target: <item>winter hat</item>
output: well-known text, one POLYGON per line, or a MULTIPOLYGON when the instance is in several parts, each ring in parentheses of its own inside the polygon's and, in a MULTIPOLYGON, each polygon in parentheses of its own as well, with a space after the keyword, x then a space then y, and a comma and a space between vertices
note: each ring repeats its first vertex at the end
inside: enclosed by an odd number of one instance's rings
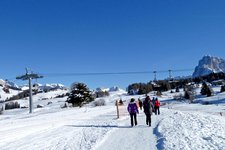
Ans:
POLYGON ((130 102, 134 102, 136 100, 133 98, 131 98, 130 102))

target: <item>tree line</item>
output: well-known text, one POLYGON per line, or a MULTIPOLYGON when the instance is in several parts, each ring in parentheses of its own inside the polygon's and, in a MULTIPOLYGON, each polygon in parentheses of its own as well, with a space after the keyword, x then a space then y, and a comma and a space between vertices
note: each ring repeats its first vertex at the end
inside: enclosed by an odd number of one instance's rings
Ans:
MULTIPOLYGON (((172 90, 175 89, 175 92, 179 92, 179 89, 182 88, 184 89, 185 93, 184 97, 187 99, 193 99, 195 94, 193 88, 193 84, 198 84, 203 83, 202 86, 201 94, 204 95, 210 96, 212 95, 212 91, 208 85, 208 84, 205 83, 211 83, 216 80, 225 79, 225 74, 223 73, 211 73, 211 74, 204 76, 195 78, 173 79, 169 79, 153 81, 149 81, 148 83, 135 83, 128 85, 127 90, 128 94, 132 95, 133 94, 146 94, 152 91, 156 91, 160 93, 166 91, 172 90), (189 83, 194 83, 192 84, 189 83)), ((96 91, 94 92, 90 90, 89 89, 86 84, 82 83, 73 83, 70 88, 70 92, 64 96, 68 96, 67 101, 68 103, 72 103, 72 105, 76 107, 76 106, 81 107, 85 104, 94 101, 95 98, 103 97, 105 96, 109 96, 109 93, 106 91, 96 91)), ((22 96, 28 96, 28 93, 20 93, 22 94, 17 97, 12 99, 16 99, 22 96)), ((225 85, 221 85, 221 92, 225 92, 225 85)))
MULTIPOLYGON (((180 88, 184 88, 190 83, 198 84, 206 82, 211 83, 216 80, 218 80, 225 79, 225 74, 221 72, 219 73, 211 73, 211 74, 199 77, 193 78, 192 77, 183 79, 169 79, 153 81, 149 81, 148 83, 133 83, 129 85, 128 86, 127 90, 129 95, 136 94, 146 94, 152 91, 158 91, 162 92, 167 91, 174 89, 178 90, 180 88)), ((203 92, 205 95, 204 89, 203 92)), ((206 87, 205 84, 204 87, 206 87)))
MULTIPOLYGON (((206 83, 211 83, 216 80, 225 79, 225 74, 223 73, 211 73, 211 74, 204 76, 195 78, 173 79, 167 80, 169 79, 153 81, 149 81, 148 83, 135 83, 128 85, 127 91, 129 95, 138 94, 146 94, 152 91, 156 91, 160 93, 166 91, 168 91, 174 89, 176 90, 173 92, 179 92, 179 88, 183 88, 185 93, 184 96, 185 99, 190 99, 192 102, 194 99, 195 93, 194 89, 196 84, 197 85, 201 83, 202 83, 202 87, 201 92, 202 95, 211 96, 213 92, 209 85, 206 83)), ((103 91, 97 92, 91 92, 87 86, 83 83, 73 83, 71 87, 71 91, 68 98, 67 102, 72 103, 73 106, 77 106, 82 107, 83 104, 88 103, 92 101, 96 98, 109 95, 109 93, 103 91)), ((221 92, 225 91, 225 85, 224 85, 222 86, 221 87, 221 92)))

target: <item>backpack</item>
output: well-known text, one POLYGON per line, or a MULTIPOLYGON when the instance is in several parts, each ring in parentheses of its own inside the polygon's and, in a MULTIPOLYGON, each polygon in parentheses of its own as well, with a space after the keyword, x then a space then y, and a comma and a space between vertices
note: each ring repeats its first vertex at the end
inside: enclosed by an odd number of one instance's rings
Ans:
POLYGON ((148 101, 144 101, 143 106, 145 114, 146 113, 150 113, 150 103, 148 101))

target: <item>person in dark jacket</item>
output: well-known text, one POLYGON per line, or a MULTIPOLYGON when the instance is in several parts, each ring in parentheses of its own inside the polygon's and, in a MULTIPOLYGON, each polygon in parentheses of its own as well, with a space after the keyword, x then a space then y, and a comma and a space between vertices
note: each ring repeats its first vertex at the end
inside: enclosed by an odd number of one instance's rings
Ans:
POLYGON ((146 124, 150 126, 151 126, 151 117, 154 107, 152 102, 149 96, 147 96, 144 101, 143 104, 144 112, 146 116, 146 124))
POLYGON ((130 101, 130 103, 128 105, 127 109, 130 115, 131 121, 131 125, 133 128, 134 124, 137 125, 137 113, 139 113, 137 105, 135 102, 135 100, 133 97, 130 101))
POLYGON ((155 114, 158 115, 156 114, 160 115, 160 109, 159 111, 160 104, 160 100, 159 102, 158 98, 156 98, 155 105, 155 114))
POLYGON ((152 99, 153 106, 155 106, 155 102, 156 100, 154 96, 152 99))

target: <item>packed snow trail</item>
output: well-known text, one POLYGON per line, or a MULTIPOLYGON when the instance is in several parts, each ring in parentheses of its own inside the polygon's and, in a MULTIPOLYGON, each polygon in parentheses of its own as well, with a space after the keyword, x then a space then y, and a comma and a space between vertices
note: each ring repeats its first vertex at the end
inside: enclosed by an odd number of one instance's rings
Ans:
POLYGON ((125 149, 134 150, 140 149, 147 150, 191 150, 195 149, 208 150, 208 149, 219 150, 225 149, 225 120, 223 116, 219 116, 193 111, 183 111, 164 108, 161 108, 161 115, 152 115, 152 126, 148 127, 145 123, 145 116, 143 112, 140 112, 137 117, 139 125, 132 128, 130 126, 130 119, 128 115, 120 119, 116 120, 115 106, 103 106, 105 107, 86 108, 80 108, 67 109, 52 113, 40 113, 29 115, 6 115, 0 117, 0 149, 5 150, 19 150, 38 149, 59 150, 63 149, 68 150, 116 150, 114 149, 121 150, 125 149))
POLYGON ((120 121, 121 128, 118 128, 108 134, 104 139, 96 148, 96 150, 116 150, 125 150, 123 149, 135 150, 139 149, 146 150, 181 150, 179 149, 188 150, 198 149, 205 150, 211 149, 216 150, 220 150, 225 149, 225 121, 224 117, 207 114, 202 113, 193 111, 180 111, 171 109, 161 108, 161 114, 157 116, 155 115, 152 116, 152 127, 148 127, 145 123, 145 118, 144 114, 138 115, 138 126, 132 128, 126 127, 131 124, 128 116, 125 121, 120 121), (124 128, 121 126, 124 125, 124 128))
POLYGON ((139 112, 141 113, 137 115, 138 125, 133 127, 130 126, 130 118, 128 117, 127 116, 125 120, 120 120, 118 124, 121 126, 118 128, 108 134, 108 135, 100 145, 96 147, 96 150, 106 150, 104 149, 111 150, 116 150, 114 149, 121 150, 126 150, 124 149, 135 150, 139 149, 144 150, 155 150, 157 149, 156 144, 157 140, 156 137, 153 132, 155 127, 161 118, 160 114, 159 116, 152 115, 152 126, 150 127, 146 125, 146 120, 145 115, 143 112, 139 112))

